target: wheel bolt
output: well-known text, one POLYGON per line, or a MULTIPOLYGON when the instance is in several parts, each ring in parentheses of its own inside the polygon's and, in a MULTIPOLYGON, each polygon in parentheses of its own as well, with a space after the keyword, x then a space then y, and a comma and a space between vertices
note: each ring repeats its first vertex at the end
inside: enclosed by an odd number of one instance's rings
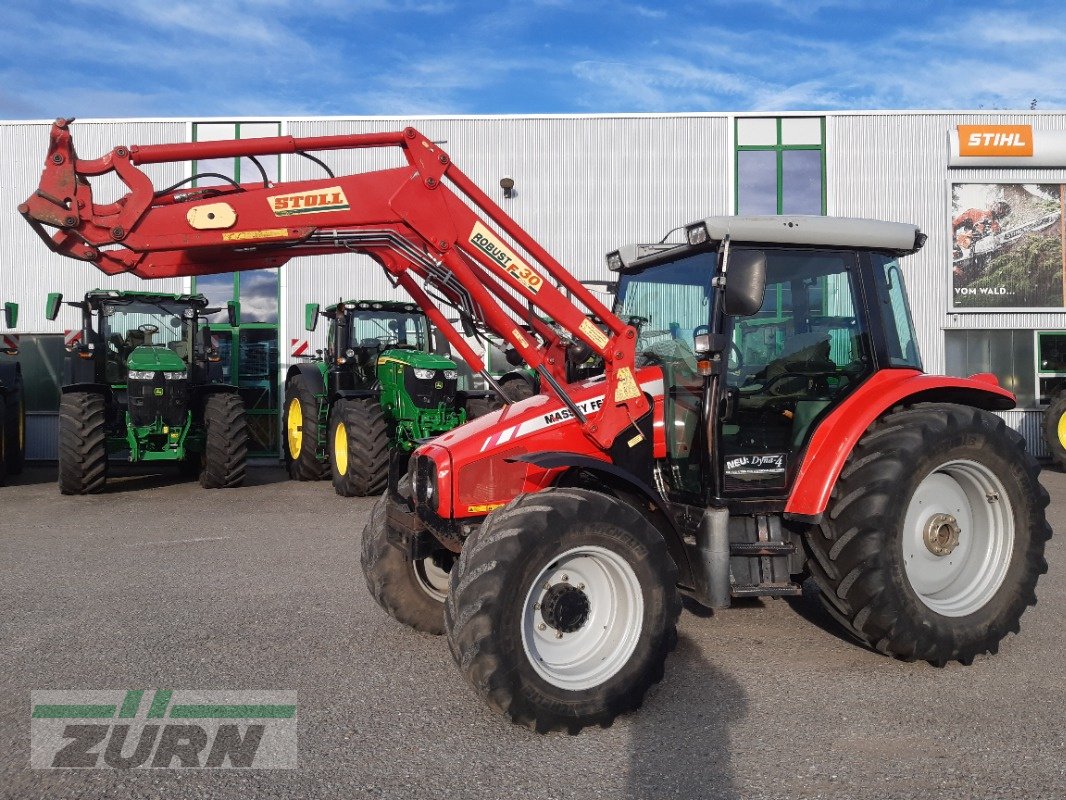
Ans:
POLYGON ((563 637, 563 633, 561 632, 557 632, 555 636, 558 639, 562 639, 563 637))
POLYGON ((542 622, 536 628, 540 631, 544 631, 546 628, 546 624, 542 622))
POLYGON ((563 574, 561 578, 562 581, 565 582, 569 581, 569 577, 567 574, 563 574))
POLYGON ((580 583, 578 586, 578 589, 583 590, 586 588, 584 583, 580 583))
POLYGON ((541 608, 541 604, 542 603, 536 602, 533 607, 534 611, 542 609, 541 608))

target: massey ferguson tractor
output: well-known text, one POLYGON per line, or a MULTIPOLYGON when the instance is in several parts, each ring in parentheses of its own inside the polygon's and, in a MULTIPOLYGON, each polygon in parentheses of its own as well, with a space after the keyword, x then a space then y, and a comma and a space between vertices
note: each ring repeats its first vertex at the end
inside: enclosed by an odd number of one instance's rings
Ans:
MULTIPOLYGON (((81 301, 65 303, 81 311, 81 328, 68 350, 60 407, 58 441, 59 487, 62 494, 91 494, 105 487, 110 453, 128 450, 129 462, 172 462, 206 488, 235 487, 244 482, 248 432, 244 406, 235 386, 223 383, 221 364, 206 324, 206 316, 222 309, 209 309, 204 295, 181 295, 134 291, 92 290, 81 301)), ((46 317, 54 321, 63 302, 61 293, 48 294, 46 317)))
POLYGON ((386 489, 390 450, 409 452, 421 441, 452 429, 489 410, 487 392, 458 391, 459 374, 455 361, 432 352, 430 330, 425 316, 414 303, 351 299, 320 310, 319 304, 308 304, 305 310, 307 331, 315 331, 320 315, 330 320, 325 353, 289 368, 285 386, 285 458, 290 477, 297 480, 316 480, 331 475, 335 491, 344 496, 380 495, 386 489))
POLYGON ((922 374, 900 263, 926 239, 914 224, 817 217, 711 217, 686 226, 682 242, 620 248, 607 258, 619 281, 613 310, 604 306, 464 174, 434 142, 417 131, 119 147, 92 161, 77 158, 68 120, 54 124, 39 187, 19 210, 52 250, 103 269, 151 278, 281 266, 293 257, 352 251, 368 254, 404 289, 476 373, 482 360, 444 319, 429 295, 452 303, 465 323, 499 335, 538 373, 541 392, 392 457, 388 491, 372 506, 360 553, 369 590, 386 612, 415 629, 445 634, 458 668, 489 707, 537 731, 610 724, 618 714, 638 708, 674 646, 682 594, 714 609, 738 598, 796 595, 796 576, 812 574, 829 612, 855 637, 883 654, 940 665, 995 652, 1034 599, 1049 534, 1037 464, 993 410, 1011 409, 1016 400, 988 374, 955 379, 922 374), (138 164, 373 147, 398 148, 404 167, 310 180, 156 191, 138 164), (130 191, 107 206, 94 203, 91 178, 114 172, 130 191), (589 351, 604 361, 602 376, 568 384, 566 363, 587 361, 589 351))
MULTIPOLYGON (((18 348, 18 336, 0 333, 0 486, 4 483, 7 476, 21 474, 25 456, 25 431, 26 413, 24 385, 20 366, 17 360, 18 348)), ((5 329, 16 328, 18 316, 18 303, 6 302, 3 307, 5 329)))

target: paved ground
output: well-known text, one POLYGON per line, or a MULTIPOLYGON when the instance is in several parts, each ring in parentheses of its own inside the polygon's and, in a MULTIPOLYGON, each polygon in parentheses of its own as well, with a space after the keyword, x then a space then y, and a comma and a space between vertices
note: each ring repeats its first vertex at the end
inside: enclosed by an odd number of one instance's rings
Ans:
MULTIPOLYGON (((123 797, 672 798, 963 798, 1060 798, 1066 795, 1066 668, 1061 621, 1066 615, 1066 547, 1061 539, 1049 544, 1050 573, 1039 586, 1040 605, 1024 617, 1022 636, 1008 639, 999 655, 941 669, 888 660, 840 639, 813 600, 757 602, 710 616, 682 614, 680 646, 640 712, 576 737, 533 735, 488 712, 459 678, 443 640, 410 632, 390 620, 369 598, 358 569, 357 540, 372 501, 339 499, 327 484, 293 484, 277 469, 253 470, 249 487, 212 493, 159 476, 130 476, 99 497, 61 498, 50 470, 33 468, 0 494, 0 797, 123 797), (281 772, 29 771, 29 691, 34 688, 139 688, 292 688, 299 692, 299 770, 281 772)), ((1046 472, 1053 528, 1066 528, 1066 475, 1046 472)))

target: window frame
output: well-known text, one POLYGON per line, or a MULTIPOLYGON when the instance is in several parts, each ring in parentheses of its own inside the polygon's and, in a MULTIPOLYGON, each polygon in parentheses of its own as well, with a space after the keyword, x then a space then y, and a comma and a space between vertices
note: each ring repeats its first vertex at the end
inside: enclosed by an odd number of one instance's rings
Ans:
POLYGON ((759 117, 734 117, 734 195, 733 200, 735 212, 740 214, 740 189, 741 185, 740 162, 740 153, 756 151, 774 152, 776 156, 776 214, 783 214, 784 190, 784 151, 816 151, 820 152, 821 178, 821 215, 826 215, 827 211, 826 126, 825 117, 800 116, 794 117, 759 117), (782 143, 782 120, 794 118, 811 119, 817 118, 820 124, 821 144, 797 145, 787 145, 782 143), (771 119, 775 120, 776 136, 776 145, 739 145, 739 130, 740 122, 745 119, 771 119))

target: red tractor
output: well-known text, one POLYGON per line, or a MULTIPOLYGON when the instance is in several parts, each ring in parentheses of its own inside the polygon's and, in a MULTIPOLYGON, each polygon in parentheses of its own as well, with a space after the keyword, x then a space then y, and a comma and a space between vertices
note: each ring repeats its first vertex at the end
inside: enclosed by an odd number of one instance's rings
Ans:
POLYGON ((363 535, 362 564, 372 596, 396 619, 419 630, 445 634, 459 668, 491 708, 539 731, 605 724, 639 704, 674 645, 682 594, 717 609, 740 597, 798 595, 797 579, 812 575, 831 614, 856 638, 885 654, 940 665, 994 651, 1035 599, 1035 582, 1045 570, 1047 496, 1023 441, 991 411, 1013 408, 1015 399, 988 374, 962 379, 923 375, 899 263, 926 239, 913 224, 813 217, 713 217, 687 226, 683 243, 629 246, 607 257, 618 278, 614 309, 606 308, 457 168, 437 145, 412 128, 397 132, 297 139, 292 137, 117 148, 95 161, 78 160, 65 119, 54 124, 40 187, 19 210, 51 249, 111 273, 130 272, 148 278, 277 267, 294 257, 351 251, 370 255, 420 306, 472 369, 497 386, 465 339, 445 321, 434 300, 455 307, 467 335, 501 337, 537 374, 540 392, 393 457, 387 494, 376 502, 363 535), (136 164, 369 147, 398 147, 408 164, 393 169, 274 185, 268 182, 157 190, 136 164), (113 204, 94 204, 90 178, 114 171, 130 190, 113 204), (602 358, 604 375, 568 384, 566 366, 602 358))

